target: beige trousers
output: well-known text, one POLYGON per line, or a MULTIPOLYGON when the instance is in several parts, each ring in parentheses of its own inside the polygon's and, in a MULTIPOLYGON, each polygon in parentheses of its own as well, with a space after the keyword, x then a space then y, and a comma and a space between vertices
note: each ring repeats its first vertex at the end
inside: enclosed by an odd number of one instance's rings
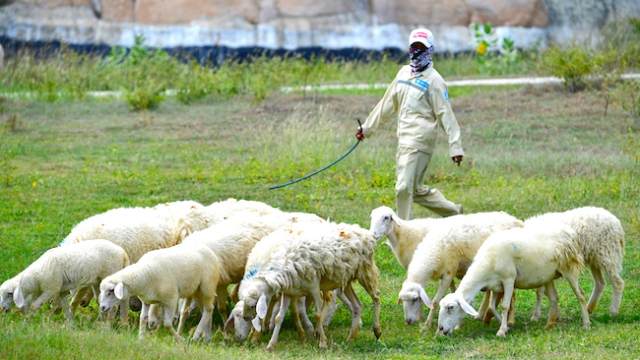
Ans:
POLYGON ((452 202, 447 200, 438 190, 429 188, 424 183, 427 167, 430 161, 431 155, 411 148, 403 147, 399 146, 397 151, 396 160, 396 211, 398 216, 403 219, 408 220, 412 218, 412 208, 414 202, 444 217, 459 214, 459 207, 452 202))

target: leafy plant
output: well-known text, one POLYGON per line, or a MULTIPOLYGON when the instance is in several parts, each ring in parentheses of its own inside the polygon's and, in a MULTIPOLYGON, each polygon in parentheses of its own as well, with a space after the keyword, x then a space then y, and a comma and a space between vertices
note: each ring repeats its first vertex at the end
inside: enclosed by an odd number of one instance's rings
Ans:
POLYGON ((586 77, 590 74, 597 64, 597 58, 593 55, 594 51, 586 49, 584 46, 574 45, 563 48, 554 45, 542 54, 542 59, 544 67, 553 75, 564 79, 564 84, 570 88, 573 93, 586 87, 586 77))
POLYGON ((518 66, 521 56, 513 40, 507 37, 499 39, 494 30, 490 22, 483 25, 475 24, 470 24, 470 30, 472 34, 472 40, 476 53, 476 60, 478 64, 478 71, 481 73, 488 73, 490 74, 511 72, 518 66))

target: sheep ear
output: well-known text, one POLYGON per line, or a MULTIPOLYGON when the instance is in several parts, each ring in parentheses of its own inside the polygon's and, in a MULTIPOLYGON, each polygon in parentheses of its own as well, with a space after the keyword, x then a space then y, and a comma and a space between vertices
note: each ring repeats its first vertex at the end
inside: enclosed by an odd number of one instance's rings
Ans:
POLYGON ((420 289, 420 296, 422 300, 427 307, 431 309, 433 309, 433 304, 431 300, 428 296, 425 291, 421 286, 420 289))
POLYGON ((475 317, 476 315, 477 317, 478 313, 462 296, 459 296, 458 299, 460 305, 463 311, 464 311, 468 314, 475 317))
POLYGON ((257 303, 256 308, 258 316, 260 319, 264 319, 266 316, 268 310, 268 306, 266 298, 266 294, 262 294, 259 299, 257 303))
POLYGON ((124 284, 121 282, 120 282, 115 286, 114 291, 114 293, 116 297, 118 300, 122 300, 124 297, 124 284))
POLYGON ((397 304, 402 304, 402 298, 399 297, 397 301, 397 304))
POLYGON ((226 322, 224 327, 224 331, 226 332, 230 330, 234 326, 235 322, 235 317, 232 315, 231 315, 226 322))
POLYGON ((396 226, 401 227, 397 220, 396 221, 396 216, 398 215, 391 215, 390 217, 391 219, 395 225, 396 226))
POLYGON ((259 333, 261 332, 261 320, 257 315, 252 321, 252 325, 253 325, 255 330, 259 333))
POLYGON ((25 302, 23 293, 19 286, 14 290, 13 297, 14 302, 18 308, 22 308, 23 307, 25 302))

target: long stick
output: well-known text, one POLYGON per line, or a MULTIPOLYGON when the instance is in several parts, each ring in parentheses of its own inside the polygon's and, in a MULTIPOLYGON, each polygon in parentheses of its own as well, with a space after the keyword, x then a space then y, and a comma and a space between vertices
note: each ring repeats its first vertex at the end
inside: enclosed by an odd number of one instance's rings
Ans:
MULTIPOLYGON (((326 166, 316 171, 298 179, 279 185, 268 188, 270 190, 282 188, 293 184, 306 179, 319 173, 325 170, 339 162, 351 153, 358 145, 361 142, 358 140, 353 146, 352 148, 339 158, 333 162, 326 166)), ((361 130, 362 126, 358 118, 358 122, 361 130)))

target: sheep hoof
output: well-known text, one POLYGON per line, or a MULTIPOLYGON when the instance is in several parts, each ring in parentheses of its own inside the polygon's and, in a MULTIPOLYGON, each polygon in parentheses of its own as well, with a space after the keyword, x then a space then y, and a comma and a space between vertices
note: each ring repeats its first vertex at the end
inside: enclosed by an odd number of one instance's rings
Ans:
POLYGON ((379 327, 375 327, 374 330, 374 334, 376 338, 376 339, 380 339, 381 335, 381 328, 379 327))

